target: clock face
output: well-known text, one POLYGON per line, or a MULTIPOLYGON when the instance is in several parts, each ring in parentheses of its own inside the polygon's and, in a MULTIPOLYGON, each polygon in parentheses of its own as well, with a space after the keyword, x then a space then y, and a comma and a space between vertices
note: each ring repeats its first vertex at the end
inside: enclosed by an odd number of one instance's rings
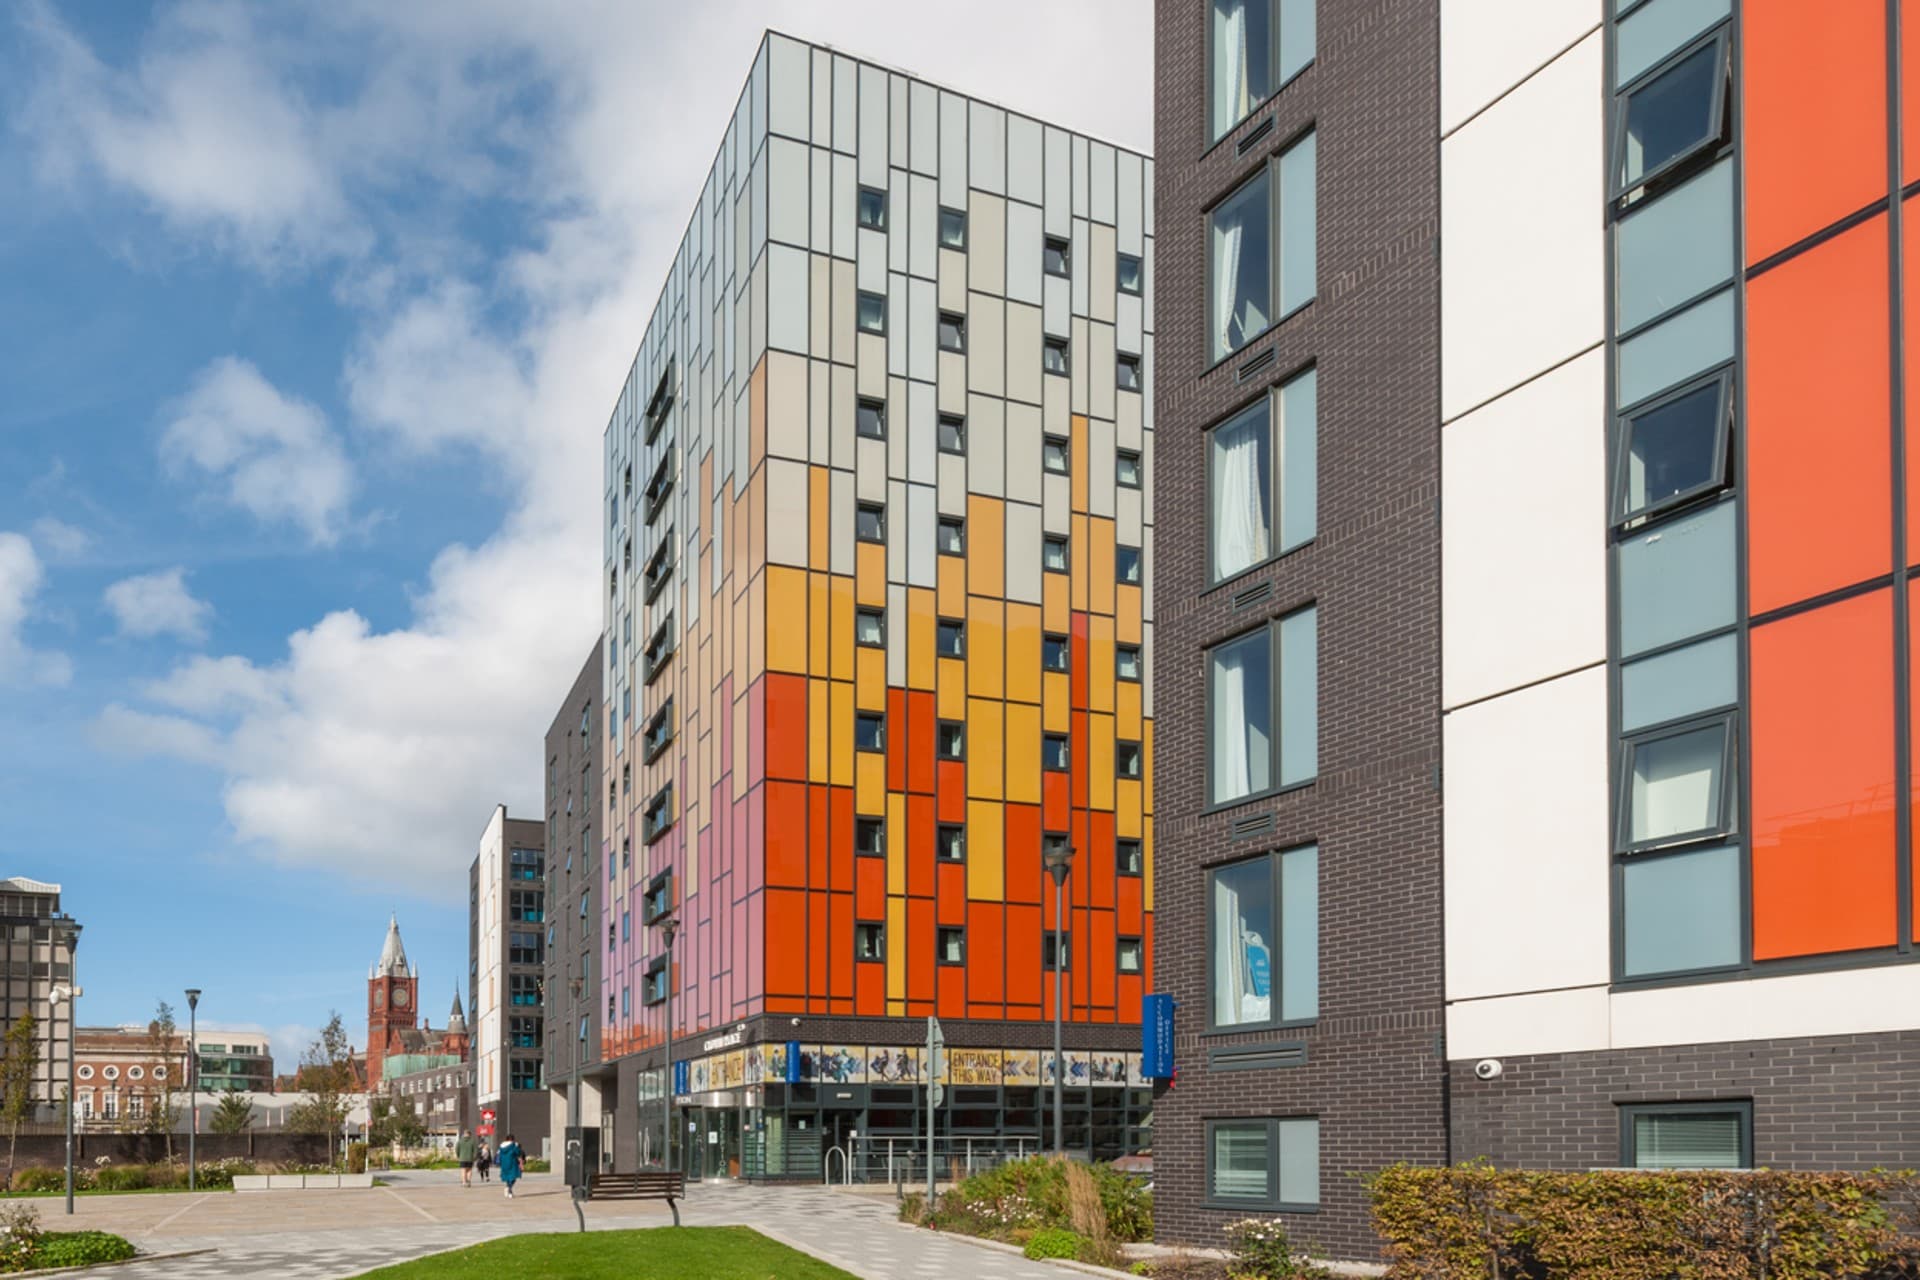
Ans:
POLYGON ((385 1002, 385 990, 377 988, 374 993, 374 1003, 376 1008, 383 1007, 385 1002))
POLYGON ((396 989, 393 994, 393 1002, 396 1007, 405 1007, 408 1002, 408 992, 404 989, 396 989))

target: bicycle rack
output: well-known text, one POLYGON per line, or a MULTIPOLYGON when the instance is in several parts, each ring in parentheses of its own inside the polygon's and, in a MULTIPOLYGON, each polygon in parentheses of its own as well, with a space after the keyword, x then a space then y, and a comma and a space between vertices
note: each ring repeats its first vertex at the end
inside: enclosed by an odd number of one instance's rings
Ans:
POLYGON ((823 1182, 827 1185, 831 1185, 832 1158, 837 1154, 841 1157, 843 1173, 843 1185, 851 1186, 851 1174, 850 1157, 846 1148, 837 1146, 828 1149, 824 1163, 823 1174, 823 1182))

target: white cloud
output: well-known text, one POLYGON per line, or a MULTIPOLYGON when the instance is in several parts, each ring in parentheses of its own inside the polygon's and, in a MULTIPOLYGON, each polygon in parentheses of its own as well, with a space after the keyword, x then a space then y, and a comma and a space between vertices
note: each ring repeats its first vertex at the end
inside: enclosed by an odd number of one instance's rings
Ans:
POLYGON ((216 729, 201 722, 174 715, 156 714, 114 703, 108 705, 91 725, 91 736, 96 746, 111 753, 133 757, 162 756, 223 768, 230 757, 225 741, 216 729))
POLYGON ((227 500, 266 523, 285 522, 298 526, 315 545, 332 545, 337 539, 353 485, 350 465, 324 414, 311 403, 280 393, 250 362, 230 356, 215 360, 198 374, 188 394, 173 408, 160 445, 162 458, 178 471, 197 471, 224 482, 227 500))
POLYGON ((69 560, 85 555, 93 546, 93 537, 87 531, 53 517, 42 517, 34 522, 33 532, 40 545, 58 559, 69 560))
POLYGON ((33 649, 22 635, 44 581, 44 573, 33 546, 23 534, 0 531, 0 684, 30 684, 63 685, 71 681, 71 661, 61 653, 33 649))
POLYGON ((197 656, 179 666, 162 679, 148 683, 143 693, 151 700, 191 715, 215 717, 249 712, 278 710, 282 703, 277 683, 270 673, 235 655, 216 658, 197 656))
POLYGON ((204 641, 213 612, 211 604, 194 596, 185 584, 185 568, 175 567, 167 570, 121 579, 105 589, 103 601, 122 635, 141 637, 170 635, 189 642, 204 641))

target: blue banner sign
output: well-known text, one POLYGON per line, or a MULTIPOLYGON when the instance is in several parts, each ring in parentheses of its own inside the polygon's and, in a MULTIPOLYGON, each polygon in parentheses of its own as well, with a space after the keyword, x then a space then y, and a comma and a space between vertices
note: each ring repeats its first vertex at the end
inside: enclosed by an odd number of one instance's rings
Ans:
POLYGON ((689 1083, 689 1075, 690 1063, 686 1061, 677 1061, 672 1064, 673 1095, 677 1096, 684 1095, 690 1092, 689 1083))
POLYGON ((1171 1079, 1174 1075, 1174 1016, 1176 1005, 1171 995, 1153 994, 1144 996, 1142 1006, 1142 1025, 1143 1047, 1142 1076, 1148 1079, 1171 1079))
POLYGON ((801 1083, 802 1056, 800 1042, 790 1040, 786 1045, 785 1082, 789 1084, 801 1083))

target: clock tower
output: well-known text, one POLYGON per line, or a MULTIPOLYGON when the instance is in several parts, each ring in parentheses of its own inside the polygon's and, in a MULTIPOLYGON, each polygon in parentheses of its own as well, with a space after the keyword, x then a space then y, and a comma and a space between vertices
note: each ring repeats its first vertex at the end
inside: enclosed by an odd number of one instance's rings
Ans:
POLYGON ((397 917, 392 919, 379 962, 370 972, 368 1002, 367 1073, 369 1091, 377 1091, 380 1087, 383 1060, 390 1054, 405 1052, 403 1033, 418 1028, 418 972, 408 965, 397 924, 397 917))

